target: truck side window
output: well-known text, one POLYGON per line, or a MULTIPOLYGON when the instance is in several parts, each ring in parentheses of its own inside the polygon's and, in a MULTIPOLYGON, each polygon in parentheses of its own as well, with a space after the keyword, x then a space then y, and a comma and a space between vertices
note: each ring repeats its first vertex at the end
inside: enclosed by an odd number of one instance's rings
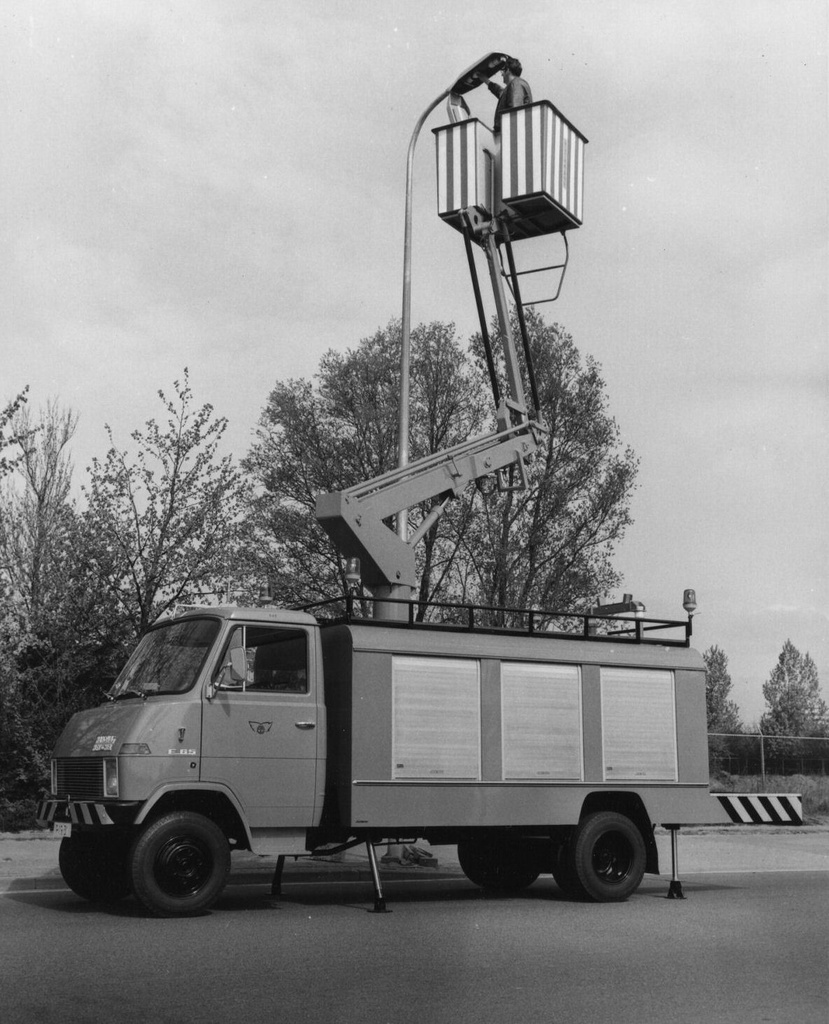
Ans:
POLYGON ((307 635, 301 630, 269 626, 248 625, 237 627, 232 633, 222 658, 218 676, 220 689, 303 694, 308 692, 307 635), (245 650, 247 667, 245 680, 231 679, 230 649, 241 646, 245 650))

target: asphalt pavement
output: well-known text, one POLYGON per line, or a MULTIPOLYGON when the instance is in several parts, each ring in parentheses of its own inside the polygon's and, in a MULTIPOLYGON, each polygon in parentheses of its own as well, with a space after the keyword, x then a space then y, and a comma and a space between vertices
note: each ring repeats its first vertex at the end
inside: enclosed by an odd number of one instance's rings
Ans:
MULTIPOLYGON (((678 877, 702 873, 789 871, 829 871, 829 823, 799 827, 747 826, 736 825, 680 830, 678 847, 678 877)), ((58 867, 58 839, 49 832, 32 831, 14 834, 0 832, 0 894, 66 888, 58 867)), ((383 880, 429 880, 461 874, 454 846, 429 847, 425 842, 413 846, 379 847, 377 853, 383 880)), ((372 881, 365 849, 358 847, 334 857, 287 858, 282 883, 307 882, 372 881)), ((242 851, 233 854, 230 885, 270 884, 276 860, 242 851)), ((670 833, 658 828, 656 834, 662 875, 668 880, 671 875, 670 833)))
MULTIPOLYGON (((20 833, 0 833, 0 895, 13 892, 66 889, 58 865, 59 838, 47 831, 29 831, 20 833)), ((431 879, 461 874, 454 846, 431 848, 426 843, 402 846, 377 847, 377 858, 382 878, 398 880, 431 879)), ((362 846, 333 856, 286 858, 282 883, 305 882, 372 881, 367 854, 362 846)), ((274 857, 260 857, 247 851, 233 853, 229 885, 270 884, 276 864, 274 857)))

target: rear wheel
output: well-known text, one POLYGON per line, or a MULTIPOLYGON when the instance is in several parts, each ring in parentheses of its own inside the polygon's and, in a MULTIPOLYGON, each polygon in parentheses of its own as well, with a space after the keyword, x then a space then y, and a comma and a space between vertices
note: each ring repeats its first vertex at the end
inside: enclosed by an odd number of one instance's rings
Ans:
POLYGON ((587 896, 586 891, 579 880, 572 861, 571 846, 569 842, 559 846, 554 855, 552 865, 552 875, 559 888, 569 897, 573 899, 584 900, 587 896))
POLYGON ((131 884, 127 868, 127 843, 123 838, 96 834, 79 834, 62 839, 59 849, 59 866, 63 879, 72 891, 81 897, 92 902, 113 903, 125 898, 131 891, 131 884))
POLYGON ((458 843, 458 858, 461 867, 468 879, 482 888, 505 891, 515 891, 528 887, 539 877, 540 869, 531 847, 527 843, 516 840, 496 841, 479 841, 471 840, 458 843))
POLYGON ((188 916, 204 912, 215 903, 225 886, 230 868, 230 849, 225 835, 215 823, 202 815, 190 812, 175 812, 160 818, 150 824, 134 843, 130 857, 130 867, 135 896, 153 915, 161 917, 188 916))
POLYGON ((566 867, 590 899, 600 902, 613 902, 626 900, 640 885, 646 865, 646 850, 644 840, 637 826, 627 816, 614 812, 598 812, 588 816, 577 826, 570 844, 566 867))

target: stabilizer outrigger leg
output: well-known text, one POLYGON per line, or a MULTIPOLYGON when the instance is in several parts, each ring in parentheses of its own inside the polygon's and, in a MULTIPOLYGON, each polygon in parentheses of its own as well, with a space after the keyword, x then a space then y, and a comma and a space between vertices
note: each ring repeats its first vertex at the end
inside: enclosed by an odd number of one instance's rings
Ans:
POLYGON ((678 877, 678 834, 680 826, 675 824, 665 826, 671 832, 672 878, 669 887, 667 898, 683 900, 685 897, 682 890, 682 885, 678 877))
POLYGON ((281 896, 281 884, 285 861, 285 855, 278 855, 276 865, 272 879, 271 886, 271 896, 277 897, 281 896))
POLYGON ((386 906, 381 884, 374 846, 371 840, 366 840, 366 846, 368 858, 371 871, 374 890, 374 907, 371 913, 388 913, 386 906))
MULTIPOLYGON (((372 878, 374 894, 374 905, 372 913, 391 913, 386 907, 373 843, 370 839, 365 842, 372 878)), ((271 884, 271 895, 277 897, 281 895, 281 885, 286 855, 278 855, 276 864, 271 884)), ((318 848, 317 853, 324 853, 331 856, 352 848, 360 844, 363 839, 356 839, 334 846, 327 846, 318 848)), ((296 860, 307 855, 293 855, 296 860)))

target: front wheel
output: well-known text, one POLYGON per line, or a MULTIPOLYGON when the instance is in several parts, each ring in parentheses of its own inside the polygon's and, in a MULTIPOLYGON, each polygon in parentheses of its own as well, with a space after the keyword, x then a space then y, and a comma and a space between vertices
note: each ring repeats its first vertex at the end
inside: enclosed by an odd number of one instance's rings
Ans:
POLYGON ((597 812, 586 817, 577 827, 570 843, 568 868, 588 898, 598 902, 616 902, 626 900, 638 887, 643 877, 646 864, 646 849, 642 834, 630 818, 615 812, 597 812))
POLYGON ((214 822, 200 814, 189 812, 174 812, 166 815, 151 823, 136 839, 130 855, 130 867, 135 895, 149 912, 159 917, 191 916, 208 910, 219 897, 226 883, 230 867, 230 849, 224 833, 214 822))

